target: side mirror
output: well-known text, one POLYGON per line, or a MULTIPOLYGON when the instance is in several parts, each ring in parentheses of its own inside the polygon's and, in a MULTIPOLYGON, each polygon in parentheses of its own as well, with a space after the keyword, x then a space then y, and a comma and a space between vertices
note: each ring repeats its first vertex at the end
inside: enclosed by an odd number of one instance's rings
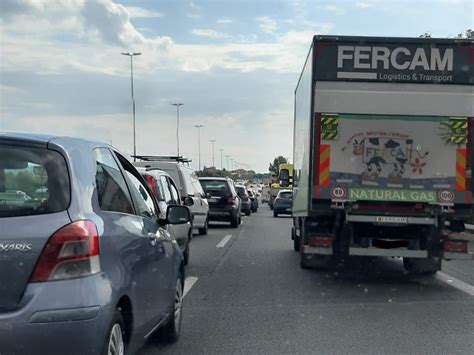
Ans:
POLYGON ((184 201, 184 205, 187 206, 192 206, 194 205, 194 201, 192 197, 188 196, 186 197, 185 197, 184 201))
POLYGON ((211 195, 208 191, 205 195, 205 196, 207 199, 211 198, 211 195))
POLYGON ((174 205, 170 205, 167 209, 166 218, 169 224, 176 225, 180 224, 184 224, 190 222, 191 218, 189 210, 186 206, 174 205))

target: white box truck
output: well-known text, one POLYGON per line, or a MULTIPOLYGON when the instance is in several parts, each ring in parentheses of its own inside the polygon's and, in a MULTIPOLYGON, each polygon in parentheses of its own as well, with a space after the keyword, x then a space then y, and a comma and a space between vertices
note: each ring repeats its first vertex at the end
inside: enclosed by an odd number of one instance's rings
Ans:
POLYGON ((468 249, 468 238, 445 231, 446 220, 451 221, 452 228, 462 228, 464 222, 472 219, 472 201, 474 185, 471 181, 471 171, 474 159, 472 137, 474 110, 474 45, 472 40, 327 36, 315 36, 295 91, 294 124, 294 184, 292 237, 295 250, 301 252, 301 267, 319 266, 331 261, 340 261, 351 255, 403 257, 405 268, 416 273, 434 273, 440 269, 442 259, 472 259, 472 254, 468 249))

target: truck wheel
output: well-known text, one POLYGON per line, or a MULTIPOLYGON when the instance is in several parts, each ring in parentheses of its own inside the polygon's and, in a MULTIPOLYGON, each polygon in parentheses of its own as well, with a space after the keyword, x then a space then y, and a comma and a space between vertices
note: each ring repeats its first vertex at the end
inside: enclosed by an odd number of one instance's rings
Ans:
POLYGON ((203 227, 198 229, 199 235, 207 235, 208 232, 209 218, 207 218, 203 227))
POLYGON ((293 239, 294 249, 295 251, 299 251, 300 249, 300 238, 296 236, 295 235, 293 239))
POLYGON ((441 270, 441 259, 439 258, 417 259, 413 258, 403 258, 403 262, 405 270, 412 273, 422 275, 432 275, 441 270))

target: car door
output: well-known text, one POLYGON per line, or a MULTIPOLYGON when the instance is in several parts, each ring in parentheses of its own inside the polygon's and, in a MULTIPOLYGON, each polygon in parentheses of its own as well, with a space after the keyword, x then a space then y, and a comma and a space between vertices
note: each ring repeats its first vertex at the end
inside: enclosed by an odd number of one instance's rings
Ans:
POLYGON ((172 249, 171 244, 174 241, 170 234, 161 227, 159 223, 159 213, 156 202, 143 179, 133 166, 121 154, 115 153, 124 171, 127 184, 134 204, 138 222, 134 229, 138 229, 141 233, 141 252, 135 255, 142 261, 137 266, 138 279, 142 283, 134 285, 144 294, 140 297, 144 300, 144 305, 140 306, 145 309, 147 316, 147 325, 150 330, 167 315, 169 311, 170 297, 170 289, 174 289, 174 285, 171 253, 172 249))

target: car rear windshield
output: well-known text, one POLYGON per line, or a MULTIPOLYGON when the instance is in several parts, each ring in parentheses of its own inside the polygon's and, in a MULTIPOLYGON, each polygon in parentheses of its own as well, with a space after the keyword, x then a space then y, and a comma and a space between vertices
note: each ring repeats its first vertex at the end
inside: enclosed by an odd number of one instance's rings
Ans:
POLYGON ((206 193, 210 193, 216 195, 220 195, 229 194, 230 190, 228 185, 226 181, 214 180, 200 180, 200 182, 203 188, 206 193))
POLYGON ((33 148, 0 144, 0 217, 9 217, 48 214, 62 211, 68 208, 70 197, 70 187, 69 176, 65 160, 60 153, 44 148, 33 148))
POLYGON ((247 192, 245 188, 240 186, 236 186, 236 190, 239 195, 247 195, 247 192))
POLYGON ((292 192, 281 192, 279 195, 279 197, 284 198, 292 198, 292 192))

